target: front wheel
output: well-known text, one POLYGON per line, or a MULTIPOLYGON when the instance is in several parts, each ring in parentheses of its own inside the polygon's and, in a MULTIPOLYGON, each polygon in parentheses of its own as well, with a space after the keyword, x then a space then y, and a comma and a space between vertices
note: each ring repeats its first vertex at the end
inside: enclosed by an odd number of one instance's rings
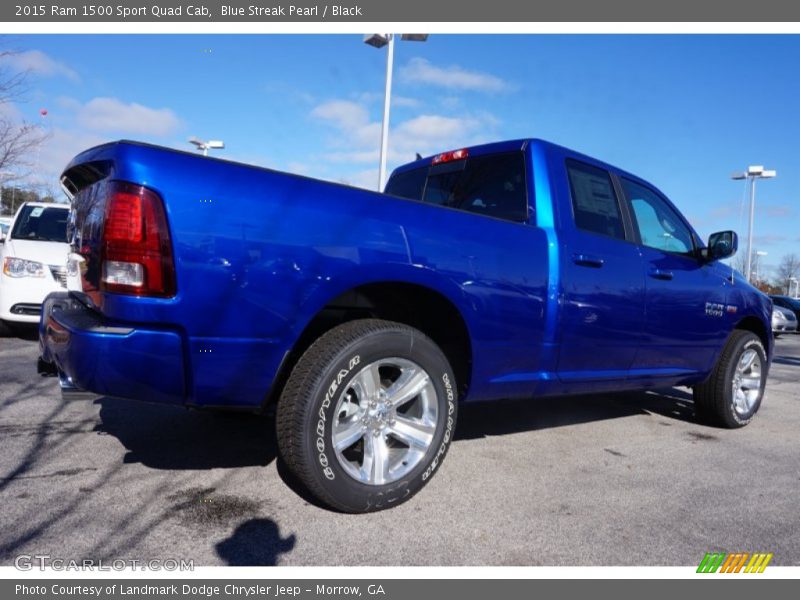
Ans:
POLYGON ((337 510, 356 513, 385 509, 406 501, 424 486, 442 462, 454 433, 457 410, 455 379, 447 359, 435 343, 418 330, 399 323, 366 318, 346 323, 324 334, 303 354, 291 373, 278 404, 276 423, 279 452, 287 467, 318 500, 337 510))
POLYGON ((694 388, 694 399, 697 416, 701 421, 728 428, 742 427, 751 421, 760 407, 764 392, 767 374, 767 357, 761 340, 752 332, 741 330, 734 330, 708 380, 694 388))

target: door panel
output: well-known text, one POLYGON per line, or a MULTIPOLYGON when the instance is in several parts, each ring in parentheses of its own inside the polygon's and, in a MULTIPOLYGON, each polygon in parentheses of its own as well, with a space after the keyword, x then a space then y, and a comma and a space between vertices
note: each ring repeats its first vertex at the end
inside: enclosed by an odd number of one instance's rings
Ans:
POLYGON ((558 367, 559 376, 564 380, 592 380, 624 378, 633 361, 640 341, 644 318, 644 279, 641 255, 637 246, 627 240, 626 225, 611 178, 605 170, 579 162, 567 160, 567 173, 574 217, 563 225, 571 229, 562 250, 562 282, 561 340, 558 367))
POLYGON ((640 241, 645 273, 645 323, 642 343, 632 367, 639 374, 651 373, 665 375, 703 371, 708 369, 727 332, 725 314, 725 282, 714 270, 696 258, 694 236, 691 229, 671 204, 653 189, 622 177, 620 181, 630 207, 633 223, 640 241))
POLYGON ((667 253, 652 248, 642 247, 646 277, 646 300, 644 338, 633 365, 633 370, 663 371, 665 375, 672 371, 703 371, 709 368, 716 353, 723 343, 728 331, 725 316, 725 282, 714 270, 692 258, 667 253), (654 272, 669 273, 669 278, 654 277, 654 272))

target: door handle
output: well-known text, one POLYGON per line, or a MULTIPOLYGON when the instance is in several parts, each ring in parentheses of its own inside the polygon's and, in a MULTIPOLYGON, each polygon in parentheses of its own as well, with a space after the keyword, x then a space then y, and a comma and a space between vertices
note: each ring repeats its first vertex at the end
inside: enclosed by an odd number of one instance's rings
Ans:
POLYGON ((665 280, 672 280, 674 276, 673 272, 659 269, 652 269, 648 272, 650 276, 656 279, 665 280))
POLYGON ((590 255, 584 254, 574 254, 572 258, 573 262, 577 265, 582 266, 595 268, 599 268, 603 266, 604 262, 602 258, 590 255))

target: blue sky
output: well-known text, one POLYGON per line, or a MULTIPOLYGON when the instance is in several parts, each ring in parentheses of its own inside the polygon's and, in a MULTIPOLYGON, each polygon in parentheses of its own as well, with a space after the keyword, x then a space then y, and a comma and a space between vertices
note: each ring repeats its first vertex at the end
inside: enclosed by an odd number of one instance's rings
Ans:
MULTIPOLYGON (((729 227, 746 234, 744 183, 730 180, 730 173, 756 163, 778 171, 777 179, 758 182, 755 247, 769 253, 763 260, 767 269, 788 252, 800 252, 800 110, 800 37, 795 35, 552 35, 432 35, 426 43, 397 43, 395 54, 395 75, 390 138, 390 168, 424 154, 481 142, 520 137, 541 137, 579 150, 631 171, 655 183, 678 205, 703 235, 729 227)), ((367 187, 375 187, 386 53, 364 45, 358 35, 267 35, 7 35, 2 43, 20 51, 9 66, 29 69, 31 89, 24 101, 4 108, 49 130, 51 135, 38 160, 40 168, 52 182, 70 157, 87 146, 112 139, 129 138, 189 149, 188 136, 225 140, 227 147, 219 156, 367 187)))

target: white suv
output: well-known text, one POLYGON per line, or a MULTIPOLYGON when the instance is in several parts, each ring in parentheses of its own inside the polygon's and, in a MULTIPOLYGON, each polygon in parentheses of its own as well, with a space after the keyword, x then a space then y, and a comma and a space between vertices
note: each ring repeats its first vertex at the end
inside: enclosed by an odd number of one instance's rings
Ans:
POLYGON ((38 323, 43 300, 51 291, 58 291, 66 287, 66 266, 69 249, 67 238, 68 205, 52 203, 28 202, 19 208, 8 232, 0 245, 0 263, 2 270, 0 274, 0 335, 9 333, 7 323, 38 323))

